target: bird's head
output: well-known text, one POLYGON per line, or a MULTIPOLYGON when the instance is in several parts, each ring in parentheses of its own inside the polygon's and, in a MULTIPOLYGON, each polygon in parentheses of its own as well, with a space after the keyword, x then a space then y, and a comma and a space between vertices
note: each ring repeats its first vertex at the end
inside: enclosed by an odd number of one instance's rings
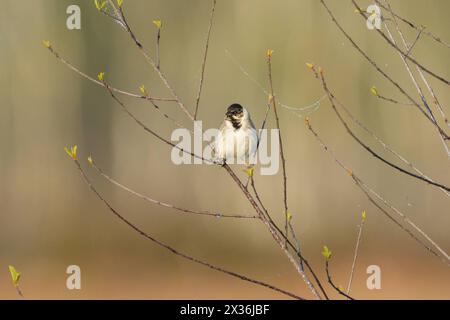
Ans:
POLYGON ((227 111, 225 115, 226 120, 228 120, 234 122, 240 122, 243 120, 248 119, 248 111, 239 104, 235 103, 228 107, 227 111))

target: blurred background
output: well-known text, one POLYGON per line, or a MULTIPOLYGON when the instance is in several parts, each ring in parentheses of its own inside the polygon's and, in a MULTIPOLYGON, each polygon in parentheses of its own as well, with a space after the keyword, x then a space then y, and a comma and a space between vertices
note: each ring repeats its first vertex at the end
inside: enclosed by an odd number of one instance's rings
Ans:
MULTIPOLYGON (((224 170, 211 166, 175 166, 170 159, 171 149, 147 134, 125 114, 104 89, 72 72, 45 49, 41 41, 49 39, 56 50, 81 70, 94 77, 103 70, 108 81, 116 87, 136 93, 143 83, 153 96, 170 96, 121 27, 98 12, 92 0, 45 0, 25 1, 2 0, 0 15, 0 180, 0 299, 18 299, 7 268, 12 264, 23 274, 20 283, 26 299, 122 298, 126 299, 285 298, 276 293, 187 262, 148 242, 114 217, 86 186, 63 147, 78 144, 79 158, 98 189, 125 216, 151 234, 183 252, 311 298, 304 283, 260 222, 185 215, 144 202, 103 180, 84 161, 90 153, 103 170, 121 182, 156 199, 192 209, 253 214, 250 205, 224 170), (81 267, 82 290, 66 290, 66 268, 73 263, 81 267), (66 29, 66 8, 73 3, 81 7, 81 30, 66 29)), ((303 108, 323 97, 323 90, 304 63, 311 62, 324 67, 330 87, 358 118, 395 149, 431 177, 449 186, 450 180, 448 160, 434 129, 414 107, 383 102, 369 92, 374 84, 381 94, 402 101, 406 99, 371 67, 335 27, 319 1, 218 0, 199 114, 205 128, 218 127, 227 106, 236 101, 246 106, 259 126, 264 116, 267 96, 239 67, 243 67, 257 82, 267 89, 266 49, 273 49, 273 76, 277 99, 284 104, 303 108)), ((365 209, 367 216, 352 292, 359 299, 450 299, 450 273, 447 266, 416 243, 375 208, 321 147, 304 125, 304 111, 297 115, 284 108, 279 109, 287 160, 289 205, 295 230, 301 240, 303 252, 326 283, 322 249, 325 244, 333 251, 331 270, 336 284, 347 286, 361 213, 365 209), (382 271, 381 290, 366 289, 366 267, 377 264, 382 271)), ((129 22, 149 52, 154 56, 156 29, 151 20, 162 19, 161 68, 185 104, 193 111, 212 1, 124 0, 129 22)), ((309 116, 314 127, 339 158, 376 191, 401 210, 448 252, 450 219, 449 198, 435 188, 390 169, 364 151, 345 132, 325 99, 317 110, 309 116)), ((369 31, 349 1, 327 1, 347 32, 397 81, 418 98, 399 56, 373 31, 369 31)), ((450 41, 449 2, 444 0, 391 1, 394 10, 450 41)), ((448 49, 423 36, 414 48, 414 56, 437 73, 450 78, 450 57, 448 49)), ((280 224, 284 221, 281 171, 275 176, 254 177, 266 205, 280 224)), ((138 117, 165 137, 169 137, 175 126, 161 117, 148 102, 127 97, 121 97, 138 117)), ((448 114, 450 92, 445 84, 429 79, 448 114)), ((159 103, 164 110, 191 129, 190 123, 175 103, 159 103)), ((356 132, 377 151, 384 153, 363 131, 356 132)), ((403 26, 406 37, 412 42, 417 34, 403 26)), ((366 8, 370 1, 359 1, 361 7, 366 8)), ((275 125, 271 116, 268 127, 275 125)))

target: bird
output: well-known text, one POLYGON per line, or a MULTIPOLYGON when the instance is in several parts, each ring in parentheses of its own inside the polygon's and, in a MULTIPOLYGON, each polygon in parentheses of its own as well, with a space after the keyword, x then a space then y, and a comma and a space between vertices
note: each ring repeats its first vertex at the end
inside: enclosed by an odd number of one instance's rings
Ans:
POLYGON ((215 147, 216 157, 224 164, 244 164, 250 167, 256 163, 256 153, 258 145, 258 138, 257 131, 254 125, 249 112, 244 107, 237 103, 233 103, 228 107, 223 121, 220 127, 215 147))

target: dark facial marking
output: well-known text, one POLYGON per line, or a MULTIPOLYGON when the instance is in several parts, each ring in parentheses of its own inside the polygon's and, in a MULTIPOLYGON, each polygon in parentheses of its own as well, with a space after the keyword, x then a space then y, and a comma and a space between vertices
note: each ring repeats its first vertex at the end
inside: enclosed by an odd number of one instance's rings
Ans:
POLYGON ((227 119, 230 120, 234 128, 235 129, 239 129, 241 126, 240 118, 242 117, 243 113, 243 107, 239 104, 235 103, 235 104, 230 105, 227 110, 226 115, 227 119))

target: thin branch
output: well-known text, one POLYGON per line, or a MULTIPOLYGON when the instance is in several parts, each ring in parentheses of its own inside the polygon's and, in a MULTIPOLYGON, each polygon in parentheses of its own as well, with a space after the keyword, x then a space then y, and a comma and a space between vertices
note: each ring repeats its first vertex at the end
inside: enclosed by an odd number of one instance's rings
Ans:
POLYGON ((187 260, 204 266, 210 269, 215 270, 239 279, 245 281, 261 286, 265 287, 288 296, 295 299, 304 300, 303 298, 294 294, 261 281, 250 278, 222 268, 181 252, 166 244, 158 240, 138 227, 123 216, 115 209, 112 206, 97 190, 91 182, 82 168, 78 160, 74 159, 74 162, 84 181, 95 195, 105 204, 112 213, 129 227, 148 240, 178 256, 187 260))
MULTIPOLYGON (((125 104, 117 98, 107 84, 104 82, 106 84, 105 88, 107 89, 111 96, 133 120, 146 131, 161 141, 181 151, 204 161, 208 161, 214 164, 219 165, 216 161, 206 159, 192 152, 179 147, 170 141, 162 137, 144 124, 130 112, 125 104)), ((297 262, 282 242, 279 235, 267 219, 261 219, 269 230, 273 237, 282 248, 288 258, 294 266, 310 289, 313 294, 319 299, 321 299, 313 285, 309 280, 297 262)), ((259 217, 264 217, 264 215, 246 188, 230 167, 226 164, 221 164, 235 181, 243 192, 252 206, 255 210, 259 217)))
MULTIPOLYGON (((300 264, 296 260, 289 251, 282 236, 279 234, 275 228, 266 217, 261 209, 251 195, 245 186, 242 182, 231 169, 228 164, 224 164, 223 167, 239 187, 256 212, 257 212, 262 221, 267 228, 274 239, 283 251, 295 268, 309 288, 310 290, 317 299, 321 299, 321 298, 314 286, 310 281, 305 273, 301 268, 300 264)), ((307 261, 303 258, 302 256, 303 261, 307 261)))
POLYGON ((281 230, 276 224, 271 217, 269 213, 263 204, 256 189, 253 178, 250 178, 251 186, 257 200, 261 207, 264 211, 269 221, 284 239, 287 243, 291 249, 295 251, 297 256, 299 259, 302 270, 304 270, 304 263, 313 276, 314 279, 318 285, 326 300, 330 299, 327 294, 317 276, 307 260, 305 260, 301 253, 299 246, 295 247, 292 243, 281 230))
POLYGON ((356 300, 344 292, 337 286, 336 286, 332 280, 329 270, 329 261, 327 258, 325 261, 326 272, 328 281, 331 286, 341 295, 351 300, 356 300))
POLYGON ((160 206, 176 210, 182 213, 186 213, 190 214, 212 216, 218 218, 227 218, 250 219, 258 219, 258 216, 241 215, 235 214, 223 214, 218 212, 216 213, 209 211, 201 211, 183 208, 168 203, 153 199, 134 190, 122 184, 108 175, 99 167, 98 167, 94 161, 91 161, 91 166, 104 178, 111 183, 133 195, 146 201, 160 206))
MULTIPOLYGON (((308 279, 305 273, 302 271, 300 266, 283 243, 278 233, 271 223, 265 219, 261 210, 253 198, 244 185, 229 166, 227 164, 223 164, 222 166, 237 184, 259 216, 264 218, 261 219, 268 229, 274 239, 281 247, 291 263, 292 263, 316 298, 321 299, 314 286, 308 279)), ((157 68, 155 63, 152 58, 148 55, 130 27, 126 19, 123 10, 123 6, 118 9, 122 20, 126 27, 127 31, 135 44, 141 52, 147 61, 157 73, 164 84, 169 90, 171 94, 176 100, 178 104, 183 111, 194 122, 194 117, 187 109, 178 97, 168 82, 161 70, 157 68)), ((122 107, 127 114, 140 126, 145 130, 160 140, 182 151, 206 161, 208 161, 202 157, 198 156, 186 151, 160 136, 152 130, 147 127, 129 111, 125 105, 115 96, 111 90, 106 86, 111 95, 122 107)), ((315 275, 316 282, 320 282, 315 275)), ((306 265, 306 260, 304 260, 306 265)))
POLYGON ((377 93, 376 97, 380 99, 394 104, 403 105, 414 105, 413 103, 409 103, 401 102, 392 98, 383 96, 383 95, 377 93))
POLYGON ((343 118, 339 111, 338 111, 334 102, 334 97, 333 93, 329 90, 323 74, 322 69, 319 73, 320 76, 318 76, 314 68, 313 71, 317 78, 321 80, 323 89, 327 94, 332 108, 349 135, 362 147, 370 153, 370 154, 384 163, 402 173, 417 179, 445 190, 450 193, 450 188, 442 184, 433 181, 428 179, 421 175, 416 174, 408 171, 387 160, 374 151, 359 138, 355 134, 350 128, 343 118))
MULTIPOLYGON (((347 107, 334 96, 334 99, 339 107, 341 108, 352 121, 364 131, 370 135, 373 139, 383 147, 383 149, 387 151, 393 155, 408 166, 418 174, 427 179, 432 180, 429 176, 426 175, 420 170, 412 163, 404 157, 394 150, 386 143, 372 131, 353 115, 347 107)), ((441 191, 446 195, 450 197, 450 193, 444 189, 440 188, 441 191)))
POLYGON ((365 51, 363 51, 343 28, 337 20, 332 12, 326 4, 324 0, 320 0, 322 4, 328 13, 330 17, 333 22, 358 52, 371 64, 374 68, 403 94, 410 102, 414 104, 418 109, 436 128, 445 139, 450 139, 450 138, 442 128, 436 123, 433 120, 410 95, 396 82, 371 59, 365 51))
POLYGON ((282 162, 283 184, 283 196, 285 223, 285 233, 288 238, 288 230, 289 232, 288 225, 289 224, 288 217, 288 213, 287 188, 287 180, 286 167, 286 163, 283 145, 280 124, 277 110, 277 106, 276 99, 274 93, 273 83, 272 76, 272 63, 271 61, 272 53, 268 52, 267 56, 268 72, 269 83, 271 100, 272 100, 272 109, 273 107, 276 122, 276 126, 279 131, 279 136, 280 155, 282 162))
MULTIPOLYGON (((431 38, 435 41, 447 47, 448 48, 450 48, 450 44, 446 42, 439 37, 428 31, 425 31, 423 26, 418 26, 409 20, 406 20, 408 19, 402 17, 396 13, 392 11, 391 11, 394 16, 399 19, 411 28, 416 30, 419 32, 421 32, 431 38)), ((386 10, 390 10, 387 8, 377 0, 374 1, 381 7, 386 10)))
POLYGON ((103 81, 106 89, 114 100, 121 106, 123 111, 131 118, 142 128, 147 132, 152 135, 159 140, 170 146, 179 150, 184 153, 192 156, 202 160, 209 163, 220 165, 216 160, 207 159, 202 156, 204 155, 198 155, 193 152, 189 150, 186 150, 175 144, 169 140, 161 136, 153 130, 147 126, 133 114, 123 102, 116 96, 107 83, 103 81))
MULTIPOLYGON (((422 70, 438 80, 439 80, 445 84, 450 85, 450 81, 432 71, 424 66, 408 54, 404 52, 393 42, 380 30, 376 28, 375 29, 387 43, 400 53, 402 56, 422 69, 422 70)), ((355 0, 351 0, 353 4, 365 21, 366 19, 365 15, 361 14, 361 8, 360 8, 355 0)))
MULTIPOLYGON (((405 58, 400 54, 400 56, 417 91, 420 97, 431 116, 436 123, 436 119, 431 109, 428 104, 427 100, 422 90, 415 77, 410 69, 408 64, 405 58)), ((431 87, 428 83, 421 69, 416 64, 416 68, 434 99, 434 102, 438 108, 447 125, 448 125, 447 119, 437 98, 435 97, 434 92, 431 87)), ((404 46, 409 52, 412 47, 409 47, 395 17, 392 15, 395 26, 398 33, 402 41, 404 46)), ((442 134, 440 137, 448 157, 450 157, 450 150, 447 144, 447 140, 442 137, 442 134)), ((388 26, 385 25, 386 30, 392 42, 396 45, 395 40, 390 31, 388 26)), ((387 7, 391 10, 390 4, 386 1, 387 7)))
MULTIPOLYGON (((289 219, 288 223, 291 233, 293 239, 296 246, 295 249, 296 252, 301 253, 301 249, 300 242, 297 237, 294 229, 290 220, 289 219)), ((304 269, 303 262, 300 258, 300 262, 302 269, 304 269)))
MULTIPOLYGON (((117 9, 120 14, 121 19, 126 27, 126 31, 130 36, 133 42, 144 57, 146 61, 153 69, 157 73, 159 77, 183 112, 187 115, 189 119, 194 120, 193 116, 188 110, 176 93, 169 83, 166 77, 162 72, 155 62, 151 57, 146 51, 141 43, 137 38, 127 21, 123 9, 122 5, 121 7, 117 9)), ((114 8, 116 6, 113 4, 114 8)))
POLYGON ((330 154, 334 162, 347 172, 353 180, 358 188, 367 196, 368 200, 396 225, 408 234, 412 238, 427 250, 434 255, 441 258, 447 264, 449 263, 450 259, 446 252, 441 248, 422 230, 402 213, 379 195, 359 178, 354 172, 340 161, 333 152, 323 141, 312 127, 309 119, 305 119, 305 123, 310 132, 312 133, 322 148, 330 154), (431 243, 442 255, 438 254, 420 239, 396 220, 382 207, 381 207, 371 195, 372 194, 386 206, 401 217, 403 221, 409 225, 431 243))
POLYGON ((365 212, 364 210, 359 227, 358 235, 355 248, 353 260, 351 270, 349 281, 346 294, 350 294, 351 288, 352 283, 357 260, 359 251, 359 247, 361 242, 362 237, 362 233, 365 221, 366 219, 365 212))
POLYGON ((160 45, 161 33, 161 29, 159 26, 158 28, 156 42, 156 65, 157 69, 160 69, 160 45))
MULTIPOLYGON (((96 84, 104 87, 105 85, 104 83, 88 75, 80 70, 72 64, 65 59, 61 57, 57 51, 51 46, 49 46, 48 49, 58 60, 64 64, 70 69, 81 76, 90 81, 96 84)), ((170 98, 166 98, 156 97, 145 95, 136 94, 132 93, 119 89, 110 86, 111 90, 118 93, 128 96, 145 100, 153 101, 160 101, 173 102, 177 100, 170 98)))
MULTIPOLYGON (((283 108, 288 110, 297 116, 301 117, 302 116, 296 112, 308 112, 307 115, 308 115, 316 111, 320 106, 321 101, 325 99, 327 95, 324 95, 312 103, 308 105, 304 106, 292 106, 284 104, 280 101, 278 96, 278 100, 277 104, 283 108)), ((270 96, 270 93, 253 77, 250 74, 237 60, 231 53, 229 50, 225 49, 225 52, 233 63, 236 65, 243 75, 249 79, 259 90, 267 96, 270 96)))
POLYGON ((207 35, 205 43, 205 47, 202 65, 201 74, 197 96, 196 100, 194 116, 194 119, 197 119, 198 110, 203 86, 205 70, 209 46, 210 36, 213 24, 215 9, 217 0, 212 0, 212 5, 209 23, 207 35))

